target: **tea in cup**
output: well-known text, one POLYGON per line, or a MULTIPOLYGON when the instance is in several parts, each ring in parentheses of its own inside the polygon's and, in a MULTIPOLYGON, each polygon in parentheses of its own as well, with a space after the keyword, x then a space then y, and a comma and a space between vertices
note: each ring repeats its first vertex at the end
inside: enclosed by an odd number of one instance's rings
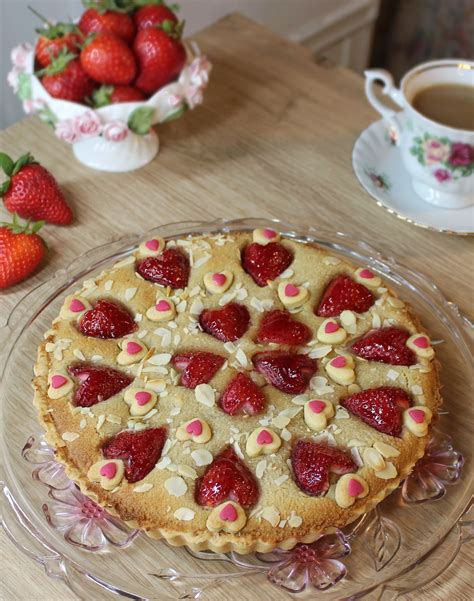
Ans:
POLYGON ((463 208, 474 204, 474 61, 448 59, 429 62, 416 66, 404 76, 398 90, 394 85, 393 78, 387 71, 378 69, 366 71, 365 92, 370 103, 396 130, 396 142, 399 147, 404 165, 411 179, 414 190, 425 201, 444 208, 463 208), (377 81, 384 82, 383 94, 387 95, 402 108, 406 118, 401 131, 400 125, 392 122, 395 112, 376 97, 374 87, 377 81))

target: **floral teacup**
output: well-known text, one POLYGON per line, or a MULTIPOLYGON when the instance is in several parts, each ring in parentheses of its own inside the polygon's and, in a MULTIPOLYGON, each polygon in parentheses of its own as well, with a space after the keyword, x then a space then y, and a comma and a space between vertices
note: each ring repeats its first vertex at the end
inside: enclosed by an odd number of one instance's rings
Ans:
POLYGON ((403 162, 411 178, 414 190, 422 199, 434 205, 453 209, 466 207, 474 204, 474 131, 459 129, 446 126, 429 119, 417 111, 412 104, 413 99, 420 90, 436 84, 458 84, 472 86, 474 95, 474 62, 461 59, 449 59, 424 63, 414 68, 404 76, 398 90, 394 85, 392 76, 386 71, 377 69, 366 71, 365 91, 370 104, 396 129, 396 142, 400 149, 403 162), (403 131, 391 121, 395 112, 378 99, 374 92, 374 85, 376 81, 384 82, 383 93, 405 110, 406 124, 403 131))

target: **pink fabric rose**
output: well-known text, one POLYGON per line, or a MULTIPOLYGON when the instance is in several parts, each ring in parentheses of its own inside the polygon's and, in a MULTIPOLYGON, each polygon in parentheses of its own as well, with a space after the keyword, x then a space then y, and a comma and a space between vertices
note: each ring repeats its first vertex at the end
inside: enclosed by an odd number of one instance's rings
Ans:
POLYGON ((74 125, 77 132, 79 134, 83 137, 91 137, 98 136, 102 130, 102 126, 99 117, 92 111, 87 111, 74 118, 74 125))
POLYGON ((18 91, 19 87, 19 76, 22 71, 20 70, 16 67, 15 67, 8 73, 7 77, 7 81, 8 85, 12 88, 15 95, 18 91))
POLYGON ((451 173, 448 170, 439 168, 441 169, 439 169, 435 170, 433 174, 439 183, 443 183, 452 179, 451 173))
POLYGON ((116 120, 105 124, 102 131, 103 136, 106 140, 115 142, 119 142, 123 140, 127 137, 129 132, 127 124, 122 121, 116 120))
POLYGON ((203 102, 203 94, 202 87, 196 86, 189 86, 186 90, 185 95, 186 101, 190 109, 192 109, 203 102))
POLYGON ((465 166, 469 165, 474 162, 474 147, 467 144, 458 142, 451 145, 451 153, 449 157, 449 163, 455 167, 460 166, 465 166))
POLYGON ((11 59, 13 64, 17 69, 21 70, 25 70, 28 65, 29 60, 33 51, 33 47, 28 43, 24 43, 19 45, 12 49, 11 54, 11 59))
POLYGON ((194 85, 200 87, 205 87, 209 80, 209 74, 212 68, 211 64, 205 56, 200 56, 193 60, 189 67, 190 82, 194 85))
POLYGON ((427 165, 447 160, 450 151, 449 149, 449 145, 442 143, 435 139, 429 139, 424 142, 425 161, 427 165))
POLYGON ((168 103, 171 107, 175 108, 180 106, 181 104, 182 106, 183 98, 175 94, 170 94, 168 97, 168 103))
POLYGON ((79 140, 80 136, 77 131, 75 125, 74 120, 70 119, 65 119, 65 120, 58 122, 55 127, 55 134, 59 139, 71 144, 79 140))
POLYGON ((43 100, 39 99, 33 100, 35 99, 28 99, 24 101, 23 102, 23 109, 26 114, 32 114, 42 109, 46 106, 46 104, 43 100))

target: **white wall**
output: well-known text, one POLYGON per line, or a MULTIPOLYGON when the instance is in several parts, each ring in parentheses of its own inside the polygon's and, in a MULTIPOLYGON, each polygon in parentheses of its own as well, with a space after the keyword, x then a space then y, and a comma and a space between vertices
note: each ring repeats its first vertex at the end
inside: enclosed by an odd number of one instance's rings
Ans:
MULTIPOLYGON (((375 19, 377 0, 176 0, 181 7, 180 16, 186 20, 185 34, 189 36, 227 14, 239 11, 295 41, 302 41, 319 36, 320 30, 329 30, 336 24, 362 8, 370 10, 370 20, 375 19)), ((81 0, 0 0, 0 129, 23 117, 20 103, 6 83, 6 76, 10 68, 10 49, 24 41, 34 42, 35 36, 34 29, 40 26, 39 20, 27 9, 29 4, 43 15, 54 20, 64 20, 69 17, 76 18, 82 10, 81 0)))

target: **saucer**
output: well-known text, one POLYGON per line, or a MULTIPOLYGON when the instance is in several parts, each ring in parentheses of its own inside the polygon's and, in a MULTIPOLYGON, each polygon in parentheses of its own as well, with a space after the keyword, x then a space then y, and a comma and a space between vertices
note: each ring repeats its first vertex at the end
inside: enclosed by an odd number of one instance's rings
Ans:
MULTIPOLYGON (((415 225, 439 232, 461 235, 474 235, 474 206, 458 209, 444 209, 425 202, 415 193, 409 177, 406 172, 398 149, 395 142, 394 130, 387 121, 382 119, 375 122, 362 132, 354 145, 352 157, 353 167, 358 180, 364 188, 376 201, 378 205, 384 208, 397 217, 415 225)), ((394 119, 396 124, 404 125, 404 115, 400 112, 394 119)))

